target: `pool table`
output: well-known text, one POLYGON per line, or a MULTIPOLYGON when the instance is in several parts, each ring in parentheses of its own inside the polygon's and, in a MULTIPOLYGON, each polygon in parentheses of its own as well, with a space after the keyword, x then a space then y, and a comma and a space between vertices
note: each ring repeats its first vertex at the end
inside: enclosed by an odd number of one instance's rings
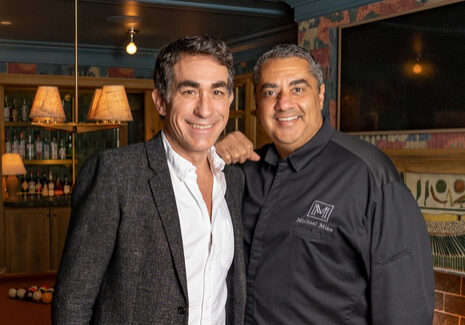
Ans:
POLYGON ((0 323, 4 325, 28 324, 47 325, 51 324, 51 319, 50 314, 52 305, 12 299, 8 297, 8 290, 11 288, 24 288, 26 289, 33 285, 53 287, 56 279, 56 272, 48 272, 44 273, 30 273, 8 274, 0 274, 0 323))

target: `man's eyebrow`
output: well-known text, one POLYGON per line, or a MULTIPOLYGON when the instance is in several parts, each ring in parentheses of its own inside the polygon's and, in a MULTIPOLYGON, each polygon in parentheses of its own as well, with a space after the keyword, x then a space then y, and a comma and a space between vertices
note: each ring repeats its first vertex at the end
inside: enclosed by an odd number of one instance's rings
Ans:
POLYGON ((186 87, 199 88, 200 86, 201 85, 197 82, 190 80, 184 80, 176 84, 178 89, 182 87, 186 87))
POLYGON ((265 83, 261 86, 260 91, 263 91, 263 89, 268 88, 278 88, 277 84, 273 83, 265 83))
POLYGON ((225 88, 227 87, 227 83, 224 81, 218 81, 214 83, 213 83, 211 87, 212 88, 219 88, 223 87, 225 88))
POLYGON ((299 80, 294 80, 289 83, 290 87, 291 86, 297 85, 303 83, 307 85, 309 88, 310 86, 310 85, 307 80, 303 79, 297 79, 299 80))

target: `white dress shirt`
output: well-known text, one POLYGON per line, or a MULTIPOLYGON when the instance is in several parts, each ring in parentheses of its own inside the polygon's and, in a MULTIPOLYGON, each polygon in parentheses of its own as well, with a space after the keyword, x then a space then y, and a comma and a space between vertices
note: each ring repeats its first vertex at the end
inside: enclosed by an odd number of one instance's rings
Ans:
POLYGON ((226 316, 225 311, 225 305, 227 297, 226 277, 234 256, 234 240, 233 229, 230 214, 225 200, 226 184, 223 172, 224 162, 216 153, 214 147, 209 149, 208 158, 214 178, 212 194, 212 211, 211 222, 209 213, 197 183, 196 169, 194 165, 174 151, 162 131, 162 136, 164 144, 180 222, 186 270, 189 305, 188 325, 224 325, 226 316))

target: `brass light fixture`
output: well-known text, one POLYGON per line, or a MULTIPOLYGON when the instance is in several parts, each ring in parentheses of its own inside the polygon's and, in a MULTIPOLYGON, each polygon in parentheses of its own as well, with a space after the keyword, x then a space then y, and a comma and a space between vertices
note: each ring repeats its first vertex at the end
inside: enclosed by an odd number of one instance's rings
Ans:
POLYGON ((131 27, 131 28, 128 32, 130 36, 130 41, 127 45, 126 48, 126 52, 131 55, 134 55, 137 51, 137 47, 134 41, 134 36, 138 31, 133 28, 135 27, 131 27))
MULTIPOLYGON (((48 129, 59 130, 76 133, 80 133, 110 129, 117 128, 126 125, 125 121, 132 121, 132 117, 124 88, 124 86, 113 86, 112 95, 119 100, 106 100, 105 103, 110 103, 105 106, 98 101, 95 106, 92 120, 98 120, 101 122, 87 123, 78 122, 78 49, 77 0, 74 0, 74 25, 75 29, 74 42, 74 67, 75 85, 74 108, 73 116, 71 122, 65 122, 65 115, 57 87, 39 86, 35 96, 29 117, 33 120, 32 125, 42 127, 48 129), (106 114, 100 113, 99 110, 104 110, 106 114), (112 105, 110 109, 107 105, 112 105)), ((103 86, 104 90, 110 86, 103 86)))
MULTIPOLYGON (((125 121, 132 121, 132 117, 123 86, 120 86, 124 95, 126 102, 121 108, 119 102, 115 103, 111 110, 114 115, 103 115, 109 119, 102 122, 84 123, 78 121, 78 53, 78 0, 74 0, 74 74, 75 80, 74 105, 71 122, 65 122, 65 114, 62 106, 57 87, 52 90, 43 86, 38 87, 33 106, 37 103, 31 110, 30 116, 33 120, 31 125, 42 127, 48 129, 66 131, 72 133, 72 146, 75 147, 75 133, 81 133, 118 128, 122 126, 126 125, 125 121), (43 95, 45 89, 52 93, 53 100, 49 100, 49 95, 43 95), (116 113, 120 108, 123 114, 116 113)), ((76 173, 76 155, 73 149, 72 158, 72 178, 74 183, 76 173)), ((92 114, 98 115, 100 99, 96 104, 97 111, 92 114)))

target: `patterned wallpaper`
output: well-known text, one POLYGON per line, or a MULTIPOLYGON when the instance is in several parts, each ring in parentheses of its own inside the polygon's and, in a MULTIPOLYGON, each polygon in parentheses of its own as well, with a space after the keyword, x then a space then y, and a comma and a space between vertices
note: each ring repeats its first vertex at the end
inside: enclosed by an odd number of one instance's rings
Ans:
MULTIPOLYGON (((330 118, 332 125, 336 126, 337 96, 337 30, 338 26, 393 14, 399 14, 417 8, 443 3, 443 4, 453 2, 448 0, 385 0, 379 2, 314 18, 300 22, 298 30, 298 44, 308 50, 322 66, 326 87, 326 94, 324 115, 330 118)), ((383 149, 424 148, 465 148, 465 133, 422 133, 415 134, 378 134, 361 136, 359 137, 383 149)))

